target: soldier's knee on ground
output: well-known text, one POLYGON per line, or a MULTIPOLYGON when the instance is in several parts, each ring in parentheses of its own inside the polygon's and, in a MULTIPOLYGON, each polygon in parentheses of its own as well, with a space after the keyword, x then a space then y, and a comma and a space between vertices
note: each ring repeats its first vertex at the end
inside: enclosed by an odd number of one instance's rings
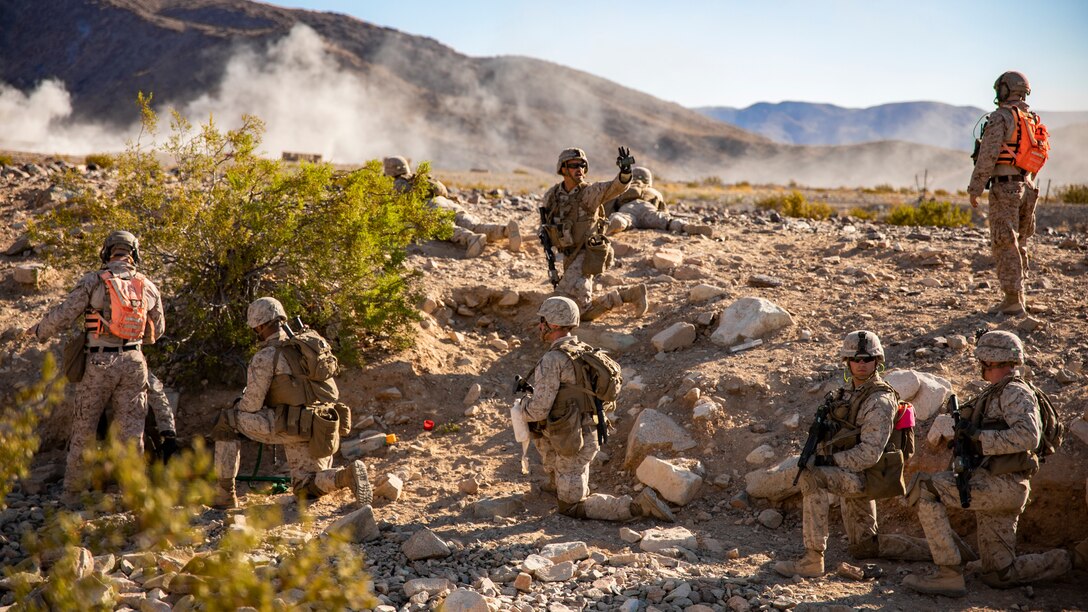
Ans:
POLYGON ((563 500, 558 500, 558 512, 569 517, 582 519, 586 517, 585 503, 581 501, 573 503, 564 502, 563 500))
POLYGON ((237 428, 237 410, 233 408, 221 410, 213 429, 208 436, 214 441, 233 441, 243 439, 237 428))
POLYGON ((317 485, 315 475, 310 474, 303 480, 294 484, 293 488, 293 492, 296 497, 310 499, 316 499, 326 494, 317 485))

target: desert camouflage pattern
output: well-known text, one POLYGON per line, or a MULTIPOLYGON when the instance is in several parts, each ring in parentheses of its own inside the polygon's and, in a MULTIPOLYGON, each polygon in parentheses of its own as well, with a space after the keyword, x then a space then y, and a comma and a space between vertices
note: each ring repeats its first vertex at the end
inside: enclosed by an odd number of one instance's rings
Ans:
MULTIPOLYGON (((832 494, 840 497, 845 532, 851 545, 857 545, 876 536, 878 524, 875 501, 864 498, 865 481, 864 470, 875 465, 882 455, 891 435, 897 404, 894 394, 887 392, 873 392, 863 403, 858 412, 856 423, 860 431, 860 441, 852 448, 834 454, 836 466, 812 466, 802 472, 801 487, 803 498, 803 540, 807 550, 825 551, 829 530, 828 519, 832 494)), ((843 395, 847 401, 853 394, 865 392, 869 386, 880 380, 876 374, 856 389, 852 381, 843 395)), ((825 443, 818 448, 818 454, 830 454, 830 447, 825 443)))
MULTIPOLYGON (((1030 112, 1030 106, 1022 100, 1013 100, 1002 105, 986 117, 986 128, 982 135, 978 153, 967 191, 969 195, 980 196, 986 188, 990 178, 994 176, 1022 174, 1020 169, 1008 164, 996 164, 1002 146, 1014 136, 1017 122, 1010 107, 1015 106, 1022 112, 1030 112)), ((1028 179, 1032 178, 1029 174, 1028 179)))
POLYGON ((976 358, 983 361, 996 362, 1023 363, 1025 356, 1025 352, 1023 344, 1019 337, 1011 332, 1003 330, 995 330, 983 334, 978 340, 974 353, 976 358))
POLYGON ((154 415, 158 431, 176 431, 175 420, 176 416, 174 410, 165 393, 164 386, 160 379, 148 370, 147 377, 148 381, 147 398, 148 408, 154 415))
POLYGON ((840 358, 861 357, 867 356, 878 357, 883 359, 885 356, 882 344, 878 335, 871 331, 867 330, 857 330, 849 333, 844 337, 842 346, 839 354, 840 358), (863 353, 859 352, 861 335, 864 332, 866 336, 866 352, 863 353))
POLYGON ((580 313, 577 304, 569 298, 561 296, 553 296, 543 301, 536 314, 544 318, 547 323, 557 326, 574 327, 578 326, 580 322, 580 313))
MULTIPOLYGON (((1025 582, 1051 576, 1063 562, 1068 565, 1068 556, 1046 554, 1016 555, 1016 531, 1019 517, 1027 503, 1030 491, 1029 479, 1022 473, 994 475, 983 467, 974 471, 970 481, 971 503, 969 510, 975 513, 980 560, 984 573, 998 573, 1003 581, 1025 582)), ((1014 381, 1007 384, 1002 392, 989 398, 984 407, 986 418, 1002 421, 1009 427, 1004 430, 984 429, 978 438, 984 455, 1007 454, 1036 449, 1040 439, 1041 428, 1034 394, 1024 383, 1014 381)), ((947 471, 928 476, 929 486, 923 481, 917 506, 919 520, 926 534, 934 562, 941 566, 957 566, 962 561, 946 511, 946 507, 961 508, 954 473, 947 471)))
POLYGON ((488 242, 496 242, 509 236, 508 225, 492 224, 483 223, 479 218, 466 211, 459 203, 447 197, 436 196, 431 201, 434 206, 454 212, 455 237, 454 241, 457 242, 457 228, 465 230, 471 234, 481 234, 485 236, 488 242))
MULTIPOLYGON (((550 187, 543 197, 542 206, 548 211, 567 211, 563 222, 579 225, 592 229, 603 217, 603 203, 616 198, 627 189, 627 184, 621 180, 621 175, 617 175, 613 180, 593 183, 583 182, 567 192, 562 182, 550 187)), ((562 250, 567 256, 578 249, 579 243, 589 237, 588 235, 574 235, 575 244, 562 250)), ((564 265, 569 268, 574 261, 568 261, 564 265)))
POLYGON ((637 200, 623 205, 609 217, 609 223, 610 229, 618 224, 623 227, 617 231, 624 231, 628 229, 649 229, 666 230, 670 229, 670 223, 674 220, 672 216, 654 204, 643 200, 637 200))

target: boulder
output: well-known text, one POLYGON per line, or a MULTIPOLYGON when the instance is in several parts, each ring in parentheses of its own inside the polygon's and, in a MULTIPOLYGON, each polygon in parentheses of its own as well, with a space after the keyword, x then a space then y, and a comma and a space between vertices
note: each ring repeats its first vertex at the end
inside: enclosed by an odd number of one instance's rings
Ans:
POLYGON ((692 551, 697 549, 697 539, 694 533, 684 527, 657 527, 646 530, 640 542, 640 548, 645 551, 658 553, 667 548, 684 548, 692 551))
POLYGON ((610 352, 617 353, 630 349, 638 344, 638 340, 634 335, 625 333, 585 328, 581 327, 577 329, 579 338, 593 346, 604 349, 610 352))
POLYGON ((660 271, 668 271, 680 265, 683 260, 683 253, 677 249, 666 249, 658 250, 653 256, 653 262, 654 268, 660 271))
POLYGON ((757 465, 762 464, 774 458, 776 452, 773 447, 766 444, 763 444, 752 450, 746 457, 746 462, 753 465, 757 465))
POLYGON ((697 334, 695 326, 686 322, 677 322, 655 335, 651 340, 651 343, 658 352, 668 352, 689 346, 695 342, 697 334))
POLYGON ((388 474, 384 476, 384 482, 381 482, 375 486, 373 492, 376 497, 387 499, 391 501, 397 501, 403 492, 404 484, 402 479, 398 476, 394 474, 388 474))
POLYGON ((711 341, 722 346, 732 346, 743 340, 757 339, 771 332, 794 325, 793 317, 785 310, 768 300, 756 297, 744 297, 734 302, 721 313, 718 327, 711 336, 711 341))
POLYGON ((722 295, 725 293, 725 289, 715 286, 707 284, 699 284, 689 290, 689 301, 694 302, 699 302, 709 300, 722 295))
POLYGON ((473 383, 468 389, 464 398, 463 399, 463 404, 467 406, 474 405, 479 398, 482 392, 482 386, 478 383, 473 383))
POLYGON ((912 370, 893 370, 885 373, 884 378, 896 391, 902 400, 910 402, 914 406, 917 422, 925 421, 940 411, 952 390, 952 385, 948 380, 934 374, 912 370))
POLYGON ((424 528, 414 534, 402 544, 402 551, 408 559, 414 561, 427 559, 448 557, 451 553, 449 546, 431 530, 424 528))
POLYGON ((479 500, 472 505, 471 510, 474 517, 480 519, 492 519, 496 517, 513 517, 524 509, 524 504, 521 495, 513 495, 508 497, 496 498, 486 498, 479 500))
POLYGON ((691 502, 698 493, 704 478, 689 470, 653 456, 647 456, 640 464, 636 471, 636 477, 643 483, 655 489, 662 497, 671 502, 682 506, 691 502))
POLYGON ((534 575, 537 579, 543 582, 556 582, 570 580, 573 576, 575 567, 573 561, 563 561, 563 562, 550 565, 544 568, 537 570, 534 575))
POLYGON ((672 419, 666 415, 656 410, 648 408, 640 412, 628 435, 625 465, 630 468, 634 468, 638 466, 646 455, 660 451, 679 452, 693 448, 697 445, 690 435, 672 419))
POLYGON ((359 543, 375 539, 381 536, 373 514, 372 506, 365 506, 341 518, 325 529, 326 534, 341 532, 347 535, 350 541, 359 543))
POLYGON ((564 561, 579 561, 589 557, 589 551, 585 542, 577 541, 572 542, 566 542, 549 544, 542 548, 539 555, 547 558, 554 563, 560 563, 564 561))
POLYGON ((758 520, 762 525, 770 529, 775 529, 782 525, 783 517, 781 513, 774 509, 768 508, 759 513, 758 520))
POLYGON ((800 486, 793 484, 793 480, 797 473, 797 461, 799 457, 794 455, 771 467, 752 471, 745 475, 746 486, 745 490, 750 497, 764 498, 774 501, 779 501, 800 492, 800 486))
POLYGON ((697 400, 693 408, 692 415, 693 419, 712 419, 718 416, 722 412, 722 408, 715 400, 708 396, 703 396, 697 400))
POLYGON ((13 277, 16 282, 22 284, 36 287, 39 283, 41 275, 44 270, 44 265, 39 263, 26 263, 16 265, 13 272, 13 277))
POLYGON ((489 612, 490 609, 484 596, 474 591, 462 588, 458 588, 451 592, 445 599, 440 608, 444 612, 489 612))

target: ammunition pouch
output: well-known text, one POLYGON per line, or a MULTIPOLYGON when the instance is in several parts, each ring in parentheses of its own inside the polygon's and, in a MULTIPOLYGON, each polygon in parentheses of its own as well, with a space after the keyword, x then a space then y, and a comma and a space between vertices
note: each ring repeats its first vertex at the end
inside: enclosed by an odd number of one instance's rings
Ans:
POLYGON ((244 437, 238 432, 237 425, 237 410, 233 408, 221 410, 217 419, 209 435, 212 440, 221 442, 241 440, 244 437))
POLYGON ((552 246, 562 251, 574 245, 574 241, 570 226, 569 224, 558 225, 552 224, 547 224, 542 227, 547 234, 552 246))
POLYGON ((275 415, 273 427, 273 434, 284 434, 305 439, 309 439, 312 433, 313 421, 313 410, 305 406, 276 405, 272 407, 275 415))
MULTIPOLYGON (((576 455, 582 448, 584 443, 582 425, 583 404, 570 393, 563 393, 565 387, 561 387, 556 399, 548 415, 543 433, 548 439, 555 451, 561 456, 568 457, 576 455)), ((577 394, 582 392, 574 390, 577 394)))
POLYGON ((334 405, 318 405, 311 411, 312 417, 312 431, 308 448, 311 457, 320 458, 332 456, 339 449, 340 437, 339 433, 340 427, 339 414, 334 405))
POLYGON ((864 471, 865 483, 864 496, 869 499, 881 499, 900 496, 905 493, 905 484, 903 479, 904 463, 902 450, 895 450, 884 453, 876 464, 864 471))
POLYGON ((349 436, 353 425, 351 407, 341 402, 338 402, 333 406, 339 418, 339 434, 341 438, 349 436))
POLYGON ((86 367, 86 355, 85 351, 86 337, 86 333, 79 333, 68 338, 62 350, 62 363, 66 378, 72 383, 77 383, 81 381, 85 373, 86 367))
POLYGON ((589 276, 601 274, 606 270, 611 267, 615 260, 615 254, 610 240, 605 236, 601 234, 594 234, 588 238, 585 244, 585 258, 583 259, 582 272, 584 276, 589 276))
POLYGON ((1035 453, 1028 451, 999 455, 987 456, 980 466, 989 471, 992 476, 1017 473, 1023 473, 1025 478, 1030 478, 1039 470, 1039 461, 1035 453))

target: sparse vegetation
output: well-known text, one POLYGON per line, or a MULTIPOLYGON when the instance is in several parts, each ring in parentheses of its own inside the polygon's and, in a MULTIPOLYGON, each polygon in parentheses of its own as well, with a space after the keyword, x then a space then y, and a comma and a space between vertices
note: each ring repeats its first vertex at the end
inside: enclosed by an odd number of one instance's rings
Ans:
POLYGON ((936 189, 933 194, 937 197, 947 197, 950 195, 948 191, 944 189, 936 189))
POLYGON ((916 206, 909 204, 898 204, 887 215, 885 222, 894 225, 928 226, 939 227, 959 227, 971 225, 971 211, 964 207, 957 206, 947 201, 939 201, 932 200, 922 202, 916 206))
POLYGON ((115 162, 114 157, 108 154, 90 154, 85 157, 85 164, 88 166, 94 165, 100 168, 108 169, 113 167, 115 162))
POLYGON ((773 195, 762 199, 756 202, 757 209, 774 210, 786 216, 793 217, 815 219, 828 219, 835 213, 833 209, 829 204, 818 202, 808 202, 802 193, 796 190, 784 195, 773 195))
POLYGON ((10 166, 14 165, 14 160, 10 155, 6 154, 0 154, 0 166, 10 166))
POLYGON ((1088 184, 1070 184, 1064 188, 1059 192, 1060 198, 1062 202, 1070 204, 1088 204, 1088 184))
POLYGON ((878 214, 873 210, 861 207, 853 207, 846 213, 850 216, 862 220, 870 221, 878 219, 878 214))
POLYGON ((447 435, 459 432, 460 430, 460 425, 456 423, 444 423, 438 426, 434 431, 435 435, 441 436, 442 435, 447 435))
MULTIPOLYGON (((114 192, 99 194, 74 180, 68 187, 79 193, 72 206, 55 209, 31 225, 35 239, 53 247, 52 256, 60 264, 94 269, 98 245, 108 232, 119 227, 133 231, 140 240, 144 271, 164 289, 169 325, 176 335, 159 345, 158 356, 170 363, 168 379, 187 381, 207 379, 219 380, 235 372, 255 338, 244 322, 247 303, 262 295, 277 296, 290 314, 301 314, 309 325, 326 332, 347 364, 359 363, 363 349, 377 345, 404 346, 416 316, 415 274, 405 267, 406 247, 416 241, 450 236, 452 214, 428 206, 422 180, 411 193, 398 194, 376 160, 351 173, 335 173, 331 165, 303 163, 289 170, 281 161, 261 159, 257 152, 264 126, 257 117, 245 116, 240 128, 223 132, 212 121, 196 129, 178 114, 172 115, 172 134, 164 145, 154 142, 157 118, 141 95, 144 133, 115 159, 120 178, 114 192), (168 171, 159 162, 161 154, 175 160, 176 170, 168 171)), ((419 173, 425 176, 430 167, 424 162, 419 173)))
POLYGON ((46 353, 40 379, 35 383, 13 394, 14 405, 0 405, 0 509, 6 507, 6 498, 17 479, 27 476, 31 461, 39 446, 39 439, 35 433, 37 424, 49 414, 53 408, 63 400, 63 391, 66 382, 51 353, 46 353))

